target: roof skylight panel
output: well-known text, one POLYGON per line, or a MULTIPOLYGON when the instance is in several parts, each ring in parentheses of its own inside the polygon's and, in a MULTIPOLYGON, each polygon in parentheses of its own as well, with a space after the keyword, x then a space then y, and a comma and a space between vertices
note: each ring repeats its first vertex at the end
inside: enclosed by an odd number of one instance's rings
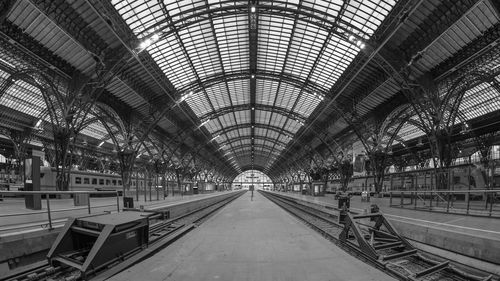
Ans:
POLYGON ((292 85, 285 82, 281 82, 281 84, 278 90, 277 94, 280 98, 279 97, 276 101, 276 106, 278 106, 286 109, 291 110, 295 102, 299 95, 300 91, 300 89, 292 85))
POLYGON ((205 95, 204 92, 200 91, 195 93, 190 97, 187 98, 186 101, 196 115, 199 117, 206 114, 207 113, 212 111, 210 104, 205 95))
POLYGON ((268 130, 267 133, 267 137, 273 139, 277 139, 279 135, 278 132, 272 130, 268 130))
POLYGON ((312 9, 320 11, 328 14, 333 17, 336 17, 344 1, 340 0, 329 1, 307 0, 308 1, 303 1, 303 6, 312 8, 312 9))
POLYGON ((229 97, 229 94, 226 87, 226 84, 222 82, 209 87, 205 90, 214 108, 214 110, 218 110, 218 109, 231 106, 231 101, 229 97))
MULTIPOLYGON (((496 111, 500 109, 500 98, 495 88, 491 85, 487 83, 483 83, 467 91, 464 96, 459 110, 461 114, 463 114, 467 120, 478 117, 482 115, 490 113, 496 111)), ((457 120, 457 124, 458 123, 464 120, 457 120)))
POLYGON ((395 1, 374 1, 356 0, 350 2, 347 8, 343 18, 350 23, 359 29, 364 31, 368 35, 372 35, 376 29, 387 15, 392 8, 395 4, 395 1))
POLYGON ((96 122, 91 124, 82 130, 82 134, 88 136, 92 137, 96 139, 100 139, 107 135, 107 131, 106 130, 102 124, 96 122))
POLYGON ((259 16, 259 36, 258 45, 257 64, 258 68, 267 71, 281 73, 285 61, 286 53, 293 27, 293 20, 277 16, 272 17, 268 15, 263 14, 259 16))
POLYGON ((116 0, 112 0, 112 3, 118 12, 136 35, 153 25, 160 20, 164 18, 163 14, 161 11, 161 7, 158 2, 154 1, 140 1, 126 0, 120 1, 116 0))
POLYGON ((288 119, 288 121, 284 127, 284 129, 288 130, 289 131, 293 134, 294 134, 303 126, 299 124, 299 123, 292 119, 288 119))
POLYGON ((211 23, 207 20, 197 24, 191 25, 186 29, 179 30, 179 35, 191 61, 200 79, 201 79, 214 73, 218 73, 222 72, 222 66, 221 66, 217 50, 217 46, 214 35, 211 31, 211 23))
POLYGON ((311 81, 324 87, 330 89, 354 58, 360 49, 354 44, 345 41, 336 35, 332 35, 326 47, 320 56, 317 67, 314 70, 311 76, 311 81))
POLYGON ((237 124, 232 112, 225 114, 222 116, 221 116, 218 118, 221 122, 223 126, 224 127, 228 127, 233 125, 237 125, 237 124))
POLYGON ((154 59, 165 74, 176 88, 181 88, 186 85, 195 78, 194 72, 190 66, 187 58, 182 49, 182 46, 173 33, 163 40, 161 40, 151 46, 148 50, 154 59))
POLYGON ((239 129, 236 131, 234 132, 238 132, 239 135, 243 137, 245 136, 249 136, 251 133, 250 129, 248 128, 242 128, 244 129, 239 129))
POLYGON ((271 119, 270 120, 269 125, 274 126, 278 128, 282 128, 288 118, 288 117, 278 113, 274 112, 271 119))
POLYGON ((233 104, 233 105, 237 105, 246 104, 250 103, 250 89, 249 80, 245 79, 244 80, 240 80, 228 81, 227 83, 230 93, 233 104))
POLYGON ((289 136, 288 138, 287 135, 283 134, 280 134, 277 139, 280 142, 284 143, 288 143, 290 140, 289 136))
POLYGON ((233 131, 230 131, 226 133, 227 137, 231 139, 233 138, 237 138, 238 136, 238 132, 235 130, 231 130, 233 131))
POLYGON ((250 110, 239 110, 241 111, 236 111, 235 114, 237 119, 237 123, 239 124, 243 124, 251 122, 250 121, 251 116, 250 115, 250 110))
POLYGON ((312 69, 316 59, 320 53, 322 44, 326 39, 327 33, 315 25, 299 20, 296 24, 295 31, 291 42, 290 53, 285 66, 285 72, 292 75, 300 77, 301 79, 305 81, 312 69))
POLYGON ((211 119, 210 121, 205 124, 205 126, 209 132, 213 133, 214 132, 221 130, 221 127, 219 123, 218 119, 211 119))
POLYGON ((278 128, 282 128, 288 118, 289 117, 283 116, 283 115, 276 112, 273 112, 272 116, 267 124, 268 124, 271 126, 273 126, 278 128))
POLYGON ((266 116, 264 111, 255 109, 255 121, 256 123, 267 124, 266 120, 266 116))
POLYGON ((267 147, 271 148, 275 146, 275 143, 271 141, 267 140, 265 141, 264 141, 263 145, 267 147))
POLYGON ((244 146, 250 146, 251 144, 251 139, 249 138, 244 138, 246 139, 241 139, 241 145, 244 146))
MULTIPOLYGON (((36 87, 21 80, 18 80, 10 87, 8 89, 1 99, 3 105, 36 117, 39 117, 40 113, 46 108, 45 102, 40 91, 36 87)), ((4 81, 8 74, 2 71, 1 74, 0 83, 4 81)))
POLYGON ((268 80, 257 79, 256 82, 257 83, 256 90, 256 103, 259 104, 270 105, 270 106, 274 105, 275 100, 276 96, 276 93, 278 89, 279 82, 268 80))
POLYGON ((265 136, 266 136, 268 130, 263 128, 255 128, 255 130, 254 130, 256 135, 265 136))
POLYGON ((254 143, 257 145, 262 146, 264 144, 264 140, 260 138, 256 138, 255 140, 254 138, 254 143))
POLYGON ((215 32, 223 63, 224 72, 226 73, 246 71, 249 67, 248 30, 248 15, 236 15, 236 16, 217 18, 213 19, 215 32))
POLYGON ((316 96, 307 92, 302 92, 302 95, 300 96, 294 111, 303 116, 307 118, 317 106, 320 102, 320 99, 316 96))

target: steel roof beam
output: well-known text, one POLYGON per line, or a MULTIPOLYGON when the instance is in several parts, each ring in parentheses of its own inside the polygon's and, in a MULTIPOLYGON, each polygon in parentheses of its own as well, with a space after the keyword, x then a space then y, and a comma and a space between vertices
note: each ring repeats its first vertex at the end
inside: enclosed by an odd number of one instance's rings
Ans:
MULTIPOLYGON (((213 120, 216 118, 232 112, 248 110, 252 111, 259 110, 279 113, 280 114, 286 117, 291 118, 295 120, 305 121, 306 119, 305 117, 291 110, 285 108, 274 106, 262 104, 257 104, 243 104, 232 106, 220 108, 204 115, 200 116, 200 120, 213 120)), ((251 125, 257 125, 254 119, 251 125)))

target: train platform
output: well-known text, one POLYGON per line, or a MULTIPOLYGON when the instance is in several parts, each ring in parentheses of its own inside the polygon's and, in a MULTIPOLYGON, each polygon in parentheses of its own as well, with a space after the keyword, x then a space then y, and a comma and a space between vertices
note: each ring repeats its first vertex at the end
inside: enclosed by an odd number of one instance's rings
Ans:
POLYGON ((366 264, 350 255, 309 228, 303 223, 255 191, 253 202, 250 198, 250 193, 245 194, 224 208, 195 230, 181 238, 164 250, 109 279, 117 281, 132 280, 174 280, 178 281, 205 280, 272 280, 276 281, 283 280, 322 280, 396 280, 383 272, 366 264))
MULTIPOLYGON (((385 197, 383 198, 371 197, 370 202, 362 201, 360 196, 352 196, 350 202, 351 211, 363 213, 364 211, 369 212, 371 204, 376 204, 389 218, 396 221, 401 220, 406 221, 410 221, 421 224, 426 224, 448 228, 460 229, 465 232, 482 235, 499 237, 500 233, 500 219, 496 218, 481 217, 447 213, 422 211, 409 208, 398 208, 389 206, 389 198, 385 197)), ((333 194, 327 194, 324 196, 313 196, 287 192, 288 193, 279 192, 279 193, 306 201, 319 204, 330 208, 334 208, 338 207, 337 200, 335 200, 333 194)))
MULTIPOLYGON (((437 254, 450 254, 440 251, 445 250, 474 258, 466 262, 472 262, 476 259, 487 262, 486 268, 497 267, 500 263, 500 219, 496 218, 480 217, 446 213, 432 212, 410 209, 389 207, 389 198, 381 198, 371 197, 370 202, 362 201, 360 196, 352 196, 350 202, 350 210, 359 213, 369 213, 371 204, 376 204, 403 236, 419 244, 423 248, 433 251, 437 254), (430 250, 428 246, 438 248, 430 250)), ((273 192, 278 194, 287 196, 311 203, 330 209, 338 208, 338 203, 333 194, 327 194, 323 196, 313 196, 287 192, 273 192)))
MULTIPOLYGON (((25 208, 25 202, 23 198, 5 198, 0 203, 0 237, 27 231, 34 231, 48 227, 47 201, 42 199, 42 210, 31 210, 25 208)), ((67 218, 77 216, 89 214, 88 206, 75 206, 73 199, 50 199, 50 210, 52 223, 54 228, 62 227, 65 223, 67 218)), ((153 191, 152 200, 145 201, 142 194, 137 202, 134 195, 134 207, 138 208, 142 206, 147 209, 162 208, 173 204, 206 198, 220 194, 220 192, 216 192, 192 195, 183 195, 169 196, 163 199, 156 199, 156 195, 153 191)), ((117 211, 119 203, 120 211, 123 207, 123 198, 110 197, 100 198, 90 197, 91 214, 117 211)))

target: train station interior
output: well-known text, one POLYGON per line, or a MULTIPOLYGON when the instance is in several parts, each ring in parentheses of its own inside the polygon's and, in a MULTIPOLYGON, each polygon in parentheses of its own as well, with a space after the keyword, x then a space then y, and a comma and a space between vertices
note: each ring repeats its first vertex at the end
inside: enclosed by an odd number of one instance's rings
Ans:
POLYGON ((0 280, 429 280, 500 280, 500 0, 35 0, 1 0, 0 5, 0 280))

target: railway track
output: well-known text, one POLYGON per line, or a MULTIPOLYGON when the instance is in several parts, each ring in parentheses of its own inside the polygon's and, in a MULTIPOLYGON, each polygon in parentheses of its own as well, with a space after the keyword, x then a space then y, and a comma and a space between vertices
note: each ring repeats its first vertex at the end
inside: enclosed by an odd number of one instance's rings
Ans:
POLYGON ((312 228, 337 245, 352 255, 400 280, 424 281, 477 281, 498 280, 498 278, 484 272, 458 264, 448 260, 425 253, 415 248, 403 238, 397 234, 390 224, 381 213, 361 215, 345 214, 345 225, 338 222, 338 212, 319 209, 298 203, 296 200, 266 192, 261 192, 264 196, 282 208, 300 219, 312 228))
MULTIPOLYGON (((161 219, 165 216, 160 212, 149 216, 150 223, 149 228, 149 242, 146 248, 133 251, 108 262, 105 266, 92 272, 84 274, 78 270, 69 266, 64 265, 53 267, 48 262, 40 263, 30 268, 2 278, 1 281, 31 281, 40 280, 61 281, 94 280, 104 280, 142 260, 152 255, 177 240, 185 234, 198 226, 223 207, 243 194, 244 193, 236 193, 217 202, 171 219, 161 219)), ((75 260, 83 260, 88 252, 83 251, 79 253, 73 253, 71 258, 75 260)))

